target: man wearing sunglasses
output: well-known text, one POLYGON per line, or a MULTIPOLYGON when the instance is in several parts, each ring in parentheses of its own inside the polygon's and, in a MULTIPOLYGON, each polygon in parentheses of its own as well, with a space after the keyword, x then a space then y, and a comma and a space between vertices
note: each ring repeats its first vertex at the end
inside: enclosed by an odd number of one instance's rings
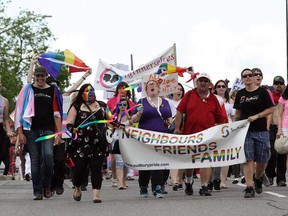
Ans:
POLYGON ((241 73, 242 80, 245 86, 245 88, 238 91, 236 95, 234 106, 236 110, 235 117, 236 120, 242 120, 247 119, 250 123, 250 125, 245 139, 244 148, 246 158, 246 162, 243 166, 245 179, 246 179, 246 188, 244 191, 244 198, 250 198, 255 196, 255 190, 258 194, 262 193, 263 174, 266 168, 269 157, 270 146, 269 139, 269 134, 267 130, 267 123, 266 116, 272 113, 273 109, 273 104, 269 95, 266 89, 260 87, 255 84, 255 75, 251 69, 245 68, 241 73), (254 172, 254 161, 256 162, 255 171, 255 175, 254 172), (255 189, 253 187, 253 180, 255 189))
POLYGON ((274 145, 278 128, 277 123, 278 123, 277 119, 279 114, 278 101, 285 89, 285 82, 283 77, 281 76, 275 76, 273 80, 273 89, 272 93, 274 105, 274 109, 273 110, 271 123, 269 127, 270 136, 271 154, 266 170, 266 174, 268 177, 270 182, 270 186, 274 184, 274 177, 276 177, 276 180, 277 186, 284 187, 286 186, 286 164, 287 158, 286 154, 278 154, 274 148, 274 145))

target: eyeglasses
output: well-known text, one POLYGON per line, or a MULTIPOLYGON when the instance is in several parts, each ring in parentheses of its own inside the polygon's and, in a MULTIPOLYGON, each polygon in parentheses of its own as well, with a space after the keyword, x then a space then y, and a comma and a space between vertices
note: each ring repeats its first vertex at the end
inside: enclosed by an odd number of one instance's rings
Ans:
POLYGON ((251 73, 249 74, 242 75, 242 78, 253 77, 253 74, 251 73))
POLYGON ((262 78, 262 73, 254 73, 254 76, 261 76, 262 78))
POLYGON ((127 103, 125 102, 121 103, 119 103, 119 106, 127 106, 127 103))
POLYGON ((45 77, 45 75, 43 74, 37 74, 34 76, 39 77, 45 77))
POLYGON ((273 85, 284 85, 284 83, 279 81, 277 81, 273 83, 275 84, 273 85))
POLYGON ((226 86, 224 85, 217 85, 216 88, 226 88, 226 86))
POLYGON ((207 79, 200 79, 202 78, 198 79, 199 82, 203 82, 208 83, 210 81, 207 79))

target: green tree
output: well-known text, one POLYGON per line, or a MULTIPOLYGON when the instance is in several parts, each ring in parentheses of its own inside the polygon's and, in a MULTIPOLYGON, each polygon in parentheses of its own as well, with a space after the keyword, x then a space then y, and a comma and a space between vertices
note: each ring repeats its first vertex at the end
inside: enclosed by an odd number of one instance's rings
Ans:
MULTIPOLYGON (((35 12, 26 10, 21 10, 16 18, 6 17, 5 11, 10 1, 0 0, 0 75, 4 88, 1 93, 5 97, 9 100, 10 106, 10 111, 15 108, 15 99, 22 87, 26 82, 27 73, 31 59, 33 55, 46 52, 51 42, 55 39, 46 21, 47 15, 36 14, 35 12)), ((60 90, 66 88, 69 84, 68 69, 64 67, 57 79, 61 82, 60 90)))

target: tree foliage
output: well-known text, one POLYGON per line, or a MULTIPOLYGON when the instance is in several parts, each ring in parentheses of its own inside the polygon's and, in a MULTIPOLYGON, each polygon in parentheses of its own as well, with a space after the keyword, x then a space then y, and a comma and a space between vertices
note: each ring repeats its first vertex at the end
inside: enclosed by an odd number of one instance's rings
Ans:
MULTIPOLYGON (((10 106, 10 111, 14 109, 15 105, 15 99, 21 88, 26 82, 27 73, 31 59, 34 55, 46 52, 51 42, 55 39, 46 21, 47 15, 43 15, 27 10, 21 10, 16 18, 6 17, 5 15, 5 11, 10 1, 0 0, 0 73, 2 84, 4 88, 1 93, 5 97, 9 100, 10 106)), ((64 66, 57 80, 61 83, 60 89, 63 89, 68 86, 69 81, 68 70, 64 66)))

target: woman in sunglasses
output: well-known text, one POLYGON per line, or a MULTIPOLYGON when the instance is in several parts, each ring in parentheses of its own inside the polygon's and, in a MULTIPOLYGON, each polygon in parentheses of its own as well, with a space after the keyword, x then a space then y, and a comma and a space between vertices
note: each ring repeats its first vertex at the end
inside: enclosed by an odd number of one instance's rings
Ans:
MULTIPOLYGON (((119 93, 121 98, 122 97, 123 97, 127 99, 130 108, 134 106, 134 104, 131 100, 131 92, 130 90, 126 91, 123 90, 128 87, 129 87, 128 83, 124 82, 120 82, 117 86, 113 97, 108 100, 107 105, 107 106, 113 114, 116 110, 117 106, 117 100, 119 93)), ((112 175, 112 187, 117 187, 116 170, 116 165, 115 161, 114 154, 111 153, 110 157, 111 161, 110 160, 112 175)))
MULTIPOLYGON (((235 110, 233 107, 232 101, 231 100, 229 96, 229 93, 227 83, 223 80, 218 80, 215 84, 215 89, 214 94, 218 95, 223 100, 227 117, 228 117, 228 122, 230 122, 234 121, 235 110)), ((227 189, 226 183, 227 173, 228 175, 229 166, 224 166, 226 167, 220 167, 214 168, 213 175, 214 173, 214 182, 213 180, 214 186, 214 190, 216 187, 215 188, 216 185, 221 187, 218 189, 227 189), (220 176, 220 172, 221 174, 221 179, 220 176)), ((239 173, 238 176, 236 175, 238 179, 239 177, 239 173)))
MULTIPOLYGON (((132 119, 132 123, 139 122, 139 128, 153 131, 162 132, 168 132, 168 125, 167 123, 172 116, 170 107, 169 102, 165 99, 159 97, 160 89, 160 84, 158 80, 150 79, 145 85, 145 89, 147 96, 139 100, 137 104, 141 103, 142 107, 137 113, 133 115, 132 119)), ((159 198, 163 198, 162 190, 164 186, 164 181, 163 170, 140 170, 139 173, 139 180, 140 194, 143 198, 148 196, 148 185, 151 178, 152 189, 155 197, 159 198)))
MULTIPOLYGON (((119 146, 119 130, 120 129, 116 128, 113 135, 113 142, 112 153, 114 156, 116 164, 116 175, 117 179, 119 182, 119 190, 122 190, 127 189, 126 181, 128 168, 125 166, 122 158, 119 146)), ((126 110, 130 108, 128 101, 126 97, 122 97, 117 105, 117 121, 123 125, 130 125, 131 122, 129 113, 125 113, 126 110)))

